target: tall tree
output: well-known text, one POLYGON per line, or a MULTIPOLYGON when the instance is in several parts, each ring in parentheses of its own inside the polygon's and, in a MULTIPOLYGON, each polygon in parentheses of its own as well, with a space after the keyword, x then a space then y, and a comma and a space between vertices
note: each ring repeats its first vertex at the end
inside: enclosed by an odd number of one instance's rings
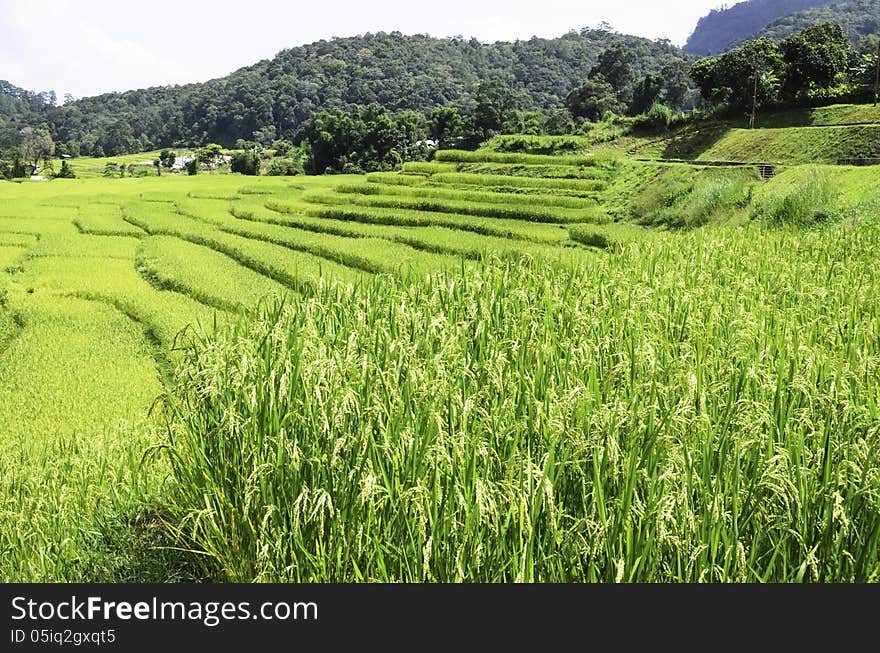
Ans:
POLYGON ((783 88, 786 96, 793 98, 815 88, 821 89, 833 86, 847 71, 854 54, 851 44, 840 26, 832 23, 826 23, 810 27, 782 41, 779 47, 787 67, 783 88))
POLYGON ((602 79, 613 88, 618 101, 621 106, 627 107, 631 104, 635 79, 635 74, 633 66, 635 59, 635 54, 632 48, 623 43, 617 43, 600 54, 598 61, 591 71, 589 77, 591 79, 602 79))
POLYGON ((573 117, 586 119, 595 122, 600 120, 607 111, 619 112, 622 107, 613 87, 600 76, 588 80, 570 92, 564 101, 573 117))
POLYGON ((663 79, 658 75, 653 73, 649 73, 635 85, 633 93, 633 100, 630 106, 630 114, 637 115, 645 113, 656 102, 660 100, 663 90, 663 79))
POLYGON ((47 160, 54 154, 55 146, 47 128, 42 127, 37 129, 30 127, 25 127, 20 132, 21 138, 19 148, 22 158, 31 168, 32 174, 38 167, 40 162, 47 160))

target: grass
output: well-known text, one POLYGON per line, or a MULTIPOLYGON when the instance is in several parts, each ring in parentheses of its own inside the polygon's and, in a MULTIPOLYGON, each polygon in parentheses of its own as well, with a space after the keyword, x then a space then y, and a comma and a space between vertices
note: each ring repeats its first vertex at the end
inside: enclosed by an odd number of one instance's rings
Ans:
POLYGON ((733 129, 699 156, 699 160, 743 161, 748 162, 823 163, 833 163, 842 158, 871 158, 880 156, 880 125, 872 126, 830 127, 817 128, 807 127, 780 129, 733 129))

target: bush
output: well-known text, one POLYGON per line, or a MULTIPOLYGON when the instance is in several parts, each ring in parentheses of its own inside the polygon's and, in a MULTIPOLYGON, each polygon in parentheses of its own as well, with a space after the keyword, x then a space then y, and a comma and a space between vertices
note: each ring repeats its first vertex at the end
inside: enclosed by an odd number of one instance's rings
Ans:
POLYGON ((256 176, 260 174, 260 156, 253 150, 248 150, 235 153, 232 157, 231 166, 231 172, 238 173, 249 176, 256 176))
POLYGON ((198 159, 194 157, 185 164, 185 168, 188 175, 193 176, 198 173, 198 168, 199 164, 198 159))
POLYGON ((304 174, 304 168, 302 162, 296 159, 288 158, 276 158, 271 161, 268 167, 266 174, 270 176, 295 176, 304 174))
POLYGON ((633 123, 633 129, 646 131, 649 130, 664 130, 670 128, 676 121, 677 117, 674 111, 661 103, 655 102, 646 113, 636 117, 633 123))
POLYGON ((60 170, 56 176, 56 178, 72 179, 76 177, 76 176, 68 162, 66 161, 62 161, 62 165, 60 170))

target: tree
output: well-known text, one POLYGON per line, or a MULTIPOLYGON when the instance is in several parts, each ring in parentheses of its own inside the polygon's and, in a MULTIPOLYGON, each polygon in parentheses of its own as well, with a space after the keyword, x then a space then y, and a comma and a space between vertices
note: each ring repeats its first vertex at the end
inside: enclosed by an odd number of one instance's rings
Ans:
POLYGON ((646 113, 661 97, 663 89, 663 80, 660 76, 653 73, 648 73, 634 87, 632 104, 630 106, 630 113, 633 115, 638 115, 646 113))
POLYGON ((590 72, 589 79, 596 80, 601 79, 612 87, 617 98, 619 106, 628 107, 632 101, 633 86, 635 79, 633 64, 635 60, 635 53, 630 47, 622 43, 617 43, 601 53, 597 63, 590 72))
POLYGON ((691 69, 691 76, 698 85, 703 98, 713 104, 728 103, 732 108, 753 110, 775 101, 779 94, 780 80, 785 70, 785 64, 777 45, 768 39, 762 38, 745 42, 742 47, 730 51, 719 57, 708 57, 695 62, 691 69))
POLYGON ((663 81, 663 91, 662 98, 665 105, 675 109, 679 109, 683 108, 687 100, 690 87, 688 63, 681 59, 676 58, 669 61, 663 66, 660 75, 663 81))
POLYGON ((620 108, 619 101, 613 87, 600 76, 588 80, 570 92, 565 100, 565 104, 574 118, 580 118, 595 122, 599 122, 607 111, 619 112, 620 108))
POLYGON ((515 97, 507 84, 499 80, 483 81, 479 86, 476 95, 476 107, 473 114, 474 125, 484 140, 489 138, 502 130, 503 125, 509 116, 516 108, 515 97))
POLYGON ((62 163, 61 168, 59 172, 55 178, 74 179, 76 176, 74 172, 68 162, 65 159, 62 163))
POLYGON ((54 144, 47 128, 43 128, 35 129, 31 127, 26 127, 20 131, 21 138, 19 148, 21 157, 30 167, 31 175, 35 172, 38 167, 40 162, 48 159, 54 154, 54 144))
POLYGON ((269 165, 266 174, 269 176, 294 176, 304 174, 304 170, 302 161, 291 158, 274 158, 269 165))
POLYGON ((271 148, 274 150, 274 156, 279 157, 287 157, 292 153, 295 147, 293 143, 285 139, 273 141, 271 148))
POLYGON ((186 162, 185 167, 186 171, 189 176, 193 176, 197 175, 199 168, 199 160, 194 156, 186 162))
POLYGON ((260 164, 261 160, 258 154, 253 150, 245 150, 234 154, 231 163, 231 171, 235 173, 240 173, 247 176, 257 176, 260 172, 260 164))
POLYGON ((211 170, 215 169, 218 163, 222 159, 223 153, 223 149, 221 145, 213 143, 197 149, 194 156, 196 160, 207 167, 211 170))
POLYGON ((108 178, 115 178, 119 176, 120 170, 120 166, 115 162, 111 161, 106 163, 104 169, 103 173, 103 177, 108 178))
POLYGON ((174 165, 176 161, 177 157, 176 152, 172 151, 166 149, 161 151, 158 159, 161 166, 165 168, 170 170, 174 165))
POLYGON ((822 89, 834 86, 847 71, 854 54, 851 44, 840 26, 832 23, 826 23, 810 27, 782 41, 779 47, 787 69, 784 78, 783 90, 786 97, 795 98, 813 89, 822 89))
POLYGON ((428 121, 428 134, 431 139, 436 141, 440 149, 447 148, 454 145, 455 139, 461 136, 462 122, 462 117, 458 109, 454 107, 435 107, 432 112, 428 121))

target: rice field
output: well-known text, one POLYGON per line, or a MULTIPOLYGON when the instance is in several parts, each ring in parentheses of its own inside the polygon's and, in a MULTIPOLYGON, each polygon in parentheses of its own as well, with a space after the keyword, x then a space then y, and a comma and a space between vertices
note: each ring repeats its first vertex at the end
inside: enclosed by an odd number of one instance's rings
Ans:
POLYGON ((766 185, 744 176, 735 180, 582 155, 554 156, 487 151, 442 153, 434 163, 408 164, 402 174, 284 179, 211 175, 79 180, 0 185, 0 577, 2 581, 469 582, 880 582, 880 288, 874 258, 880 244, 879 199, 869 170, 791 168, 766 185), (716 208, 682 220, 690 198, 716 208), (840 192, 804 193, 827 177, 840 192))

